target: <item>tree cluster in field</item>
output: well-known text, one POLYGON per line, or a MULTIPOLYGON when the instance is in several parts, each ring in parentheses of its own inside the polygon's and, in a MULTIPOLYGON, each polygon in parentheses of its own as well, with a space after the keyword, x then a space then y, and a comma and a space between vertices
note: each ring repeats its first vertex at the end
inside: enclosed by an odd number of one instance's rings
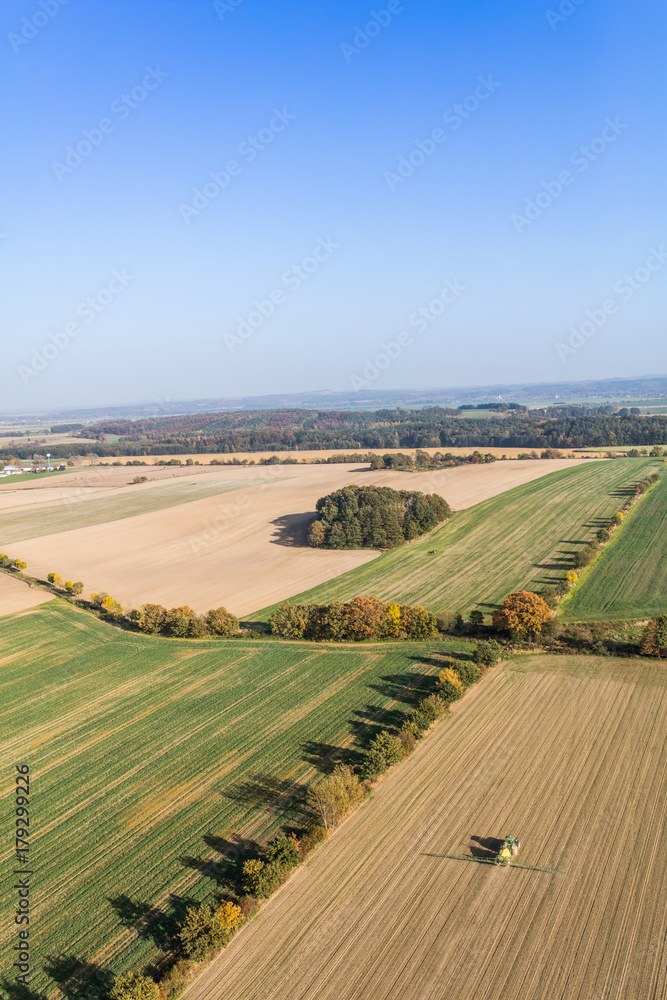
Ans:
POLYGON ((269 621, 272 634, 282 638, 339 641, 361 641, 385 639, 427 639, 438 635, 437 618, 420 606, 387 604, 376 597, 359 596, 346 603, 336 602, 325 605, 296 605, 286 602, 271 614, 269 621))
POLYGON ((223 607, 209 610, 205 615, 198 615, 189 605, 168 609, 161 605, 148 603, 142 606, 139 611, 134 613, 133 619, 141 631, 148 634, 184 638, 204 638, 208 636, 228 637, 239 633, 239 619, 223 607))
MULTIPOLYGON (((493 410, 484 419, 468 416, 468 410, 434 406, 420 409, 384 409, 373 411, 263 410, 213 414, 194 414, 135 420, 111 420, 84 427, 75 434, 86 439, 96 438, 96 453, 101 457, 224 453, 313 450, 372 451, 392 449, 451 448, 455 447, 549 449, 636 447, 637 451, 667 443, 667 417, 660 415, 642 415, 609 407, 570 406, 528 410, 522 409, 493 410), (119 441, 106 441, 106 435, 121 436, 119 441)), ((51 445, 51 453, 56 459, 70 458, 81 449, 75 442, 51 445)), ((32 458, 34 445, 14 446, 14 455, 21 459, 32 458)))
POLYGON ((451 516, 450 506, 438 494, 425 494, 414 491, 397 491, 387 487, 363 486, 347 486, 319 499, 316 504, 318 519, 311 524, 308 534, 308 544, 314 547, 333 549, 355 549, 360 548, 389 549, 420 536, 431 530, 451 516))

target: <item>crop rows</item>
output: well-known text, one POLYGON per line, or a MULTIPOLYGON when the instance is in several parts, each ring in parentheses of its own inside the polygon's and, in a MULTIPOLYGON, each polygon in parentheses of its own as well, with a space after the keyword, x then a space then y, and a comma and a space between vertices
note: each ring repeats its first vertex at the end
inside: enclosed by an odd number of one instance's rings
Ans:
POLYGON ((498 1000, 663 1000, 667 995, 666 893, 667 867, 662 849, 667 819, 667 678, 658 664, 598 657, 541 657, 517 659, 485 679, 456 710, 449 724, 440 728, 378 790, 373 800, 312 858, 305 878, 291 882, 186 993, 184 1000, 219 1000, 230 995, 252 1000, 361 1000, 365 998, 417 1000, 498 1000), (491 866, 445 858, 444 854, 471 854, 509 833, 521 837, 521 863, 560 869, 562 874, 491 866))
MULTIPOLYGON (((34 788, 34 859, 41 873, 34 944, 41 956, 61 953, 117 970, 140 967, 156 956, 164 942, 122 926, 149 907, 175 908, 181 900, 209 897, 216 884, 210 864, 218 860, 225 840, 233 836, 264 838, 281 823, 293 822, 299 813, 299 795, 323 759, 343 743, 372 730, 379 716, 437 669, 437 661, 418 662, 433 649, 454 649, 441 644, 333 648, 315 644, 170 642, 120 632, 59 603, 38 612, 0 621, 1 720, 7 736, 2 749, 4 775, 18 759, 30 763, 34 788)), ((52 978, 39 973, 37 986, 52 988, 57 969, 46 961, 52 978)), ((11 927, 3 930, 2 946, 10 944, 11 927)))
POLYGON ((640 503, 636 511, 632 512, 630 521, 605 548, 585 579, 573 594, 564 609, 564 618, 572 621, 625 620, 664 614, 667 610, 667 478, 663 478, 640 503))

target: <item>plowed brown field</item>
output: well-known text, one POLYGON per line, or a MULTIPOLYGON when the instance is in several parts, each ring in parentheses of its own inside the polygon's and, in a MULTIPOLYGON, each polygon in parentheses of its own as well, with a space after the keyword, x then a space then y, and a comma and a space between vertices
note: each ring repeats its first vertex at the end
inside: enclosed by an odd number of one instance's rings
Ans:
POLYGON ((658 663, 598 658, 540 656, 509 663, 482 681, 455 711, 312 858, 184 994, 186 1000, 241 997, 245 1000, 536 1000, 656 1000, 667 997, 667 864, 664 851, 667 804, 667 670, 658 663), (521 837, 520 862, 562 869, 562 875, 443 858, 444 853, 464 854, 508 833, 521 837))
POLYGON ((285 466, 245 468, 166 470, 108 468, 81 470, 56 479, 10 485, 0 491, 0 541, 8 555, 27 560, 29 572, 43 578, 52 571, 85 583, 85 594, 107 590, 128 609, 152 601, 171 606, 189 604, 199 613, 222 604, 242 616, 320 584, 378 557, 374 550, 315 550, 304 546, 307 526, 314 519, 316 499, 351 482, 440 493, 457 511, 561 469, 593 462, 536 460, 467 466, 425 473, 373 472, 360 465, 285 466), (138 472, 151 480, 138 486, 127 485, 138 472))

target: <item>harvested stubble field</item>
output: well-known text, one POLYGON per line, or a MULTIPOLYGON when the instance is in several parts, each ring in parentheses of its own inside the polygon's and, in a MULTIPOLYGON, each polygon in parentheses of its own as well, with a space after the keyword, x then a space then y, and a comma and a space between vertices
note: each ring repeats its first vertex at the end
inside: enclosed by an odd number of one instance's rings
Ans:
POLYGON ((667 672, 658 662, 606 658, 537 656, 518 658, 487 676, 417 750, 309 861, 185 993, 184 1000, 270 1000, 611 1000, 663 1000, 667 995, 667 863, 664 850, 667 810, 667 672), (562 869, 563 875, 444 858, 443 854, 487 855, 508 832, 521 838, 520 863, 562 869))
MULTIPOLYGON (((170 935, 163 916, 147 929, 145 915, 155 906, 173 913, 187 901, 210 897, 225 873, 221 853, 229 842, 268 837, 277 826, 300 817, 303 792, 327 756, 375 731, 397 706, 402 708, 429 685, 439 663, 431 654, 466 649, 466 644, 405 644, 350 646, 241 641, 195 642, 153 639, 115 629, 61 602, 0 621, 2 807, 8 816, 15 762, 29 762, 32 775, 31 859, 39 875, 31 931, 35 977, 30 989, 52 992, 73 959, 99 964, 114 972, 139 968, 156 959, 170 935)), ((10 968, 15 925, 5 920, 0 931, 4 970, 10 968)), ((6 878, 0 896, 3 912, 12 913, 15 894, 6 878)))
POLYGON ((315 515, 316 499, 353 482, 440 493, 458 511, 560 468, 574 466, 583 474, 608 463, 539 460, 464 467, 425 473, 373 472, 361 465, 286 466, 174 470, 118 469, 86 469, 28 489, 0 489, 0 549, 27 561, 30 574, 43 577, 52 571, 85 583, 86 593, 108 591, 128 609, 152 601, 171 607, 187 603, 200 613, 222 604, 240 616, 321 583, 377 558, 376 551, 330 551, 305 548, 305 531, 315 515), (135 474, 147 474, 151 482, 127 486, 135 474))
MULTIPOLYGON (((467 613, 475 606, 488 614, 508 592, 561 581, 564 571, 574 566, 574 555, 634 492, 634 484, 657 467, 656 460, 621 459, 561 469, 468 509, 426 537, 384 554, 380 558, 292 598, 295 602, 324 603, 335 600, 348 600, 358 594, 374 594, 384 599, 423 604, 435 614, 448 611, 467 613)), ((272 606, 257 613, 259 619, 268 618, 272 606)))
POLYGON ((667 613, 667 476, 652 489, 631 513, 629 521, 604 549, 590 572, 573 593, 563 610, 563 617, 569 621, 631 620, 648 616, 655 616, 667 613))

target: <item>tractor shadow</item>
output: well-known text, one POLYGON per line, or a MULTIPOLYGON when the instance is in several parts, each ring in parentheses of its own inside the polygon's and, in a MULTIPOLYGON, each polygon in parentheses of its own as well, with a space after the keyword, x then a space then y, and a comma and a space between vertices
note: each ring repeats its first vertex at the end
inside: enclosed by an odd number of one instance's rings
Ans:
POLYGON ((476 846, 471 845, 470 850, 473 857, 484 859, 491 859, 497 856, 505 840, 492 837, 488 838, 475 836, 471 836, 471 840, 476 846))

